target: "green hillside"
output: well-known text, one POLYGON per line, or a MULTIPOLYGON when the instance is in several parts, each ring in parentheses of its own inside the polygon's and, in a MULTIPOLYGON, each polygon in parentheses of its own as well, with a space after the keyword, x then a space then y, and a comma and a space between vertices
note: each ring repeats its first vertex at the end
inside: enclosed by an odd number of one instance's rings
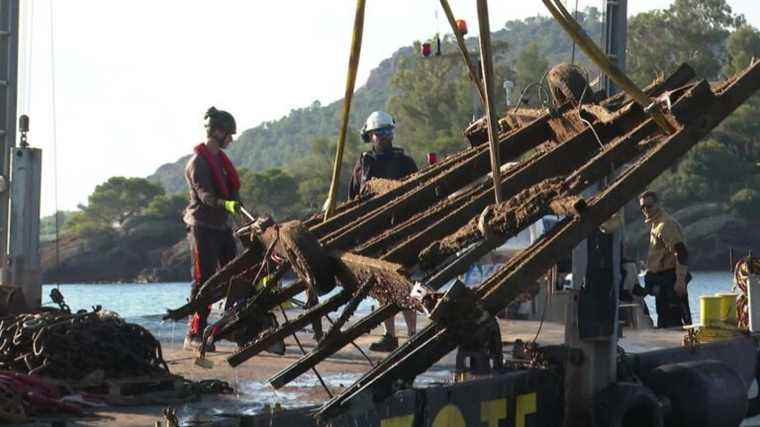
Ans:
MULTIPOLYGON (((160 167, 149 179, 113 177, 97 187, 84 206, 59 218, 64 227, 56 247, 53 217, 43 221, 42 240, 44 278, 64 282, 135 280, 157 281, 188 280, 189 251, 181 218, 187 195, 183 175, 186 157, 160 167)), ((760 112, 760 95, 755 95, 651 186, 684 227, 694 269, 725 268, 729 250, 760 252, 760 112)), ((420 57, 418 41, 402 48, 377 66, 356 93, 346 149, 339 197, 344 198, 350 170, 363 148, 356 132, 372 110, 385 109, 398 120, 396 140, 423 167, 426 152, 449 154, 468 146, 461 132, 478 113, 473 90, 450 35, 443 38, 442 56, 420 57)), ((320 209, 327 194, 332 167, 341 101, 324 106, 317 103, 293 110, 286 116, 243 131, 228 153, 240 170, 242 203, 257 214, 270 214, 278 221, 305 217, 320 209)), ((659 76, 669 74, 684 62, 691 64, 699 76, 713 80, 726 78, 748 66, 752 58, 760 58, 760 33, 731 11, 725 0, 675 0, 668 9, 638 14, 629 20, 627 72, 639 86, 659 76)), ((512 101, 517 102, 522 88, 541 80, 550 65, 571 60, 572 43, 556 24, 545 16, 507 22, 492 38, 498 87, 506 78, 516 83, 512 101)), ((629 255, 646 253, 647 232, 634 199, 626 214, 629 230, 629 255)), ((590 8, 579 16, 591 38, 601 39, 600 13, 590 8)), ((541 101, 534 91, 527 91, 524 103, 536 106, 541 101)), ((505 109, 505 93, 499 89, 495 101, 498 108, 505 109)), ((466 41, 473 56, 477 54, 476 39, 466 41)), ((588 68, 586 59, 578 55, 577 62, 588 68)), ((598 76, 594 69, 588 69, 592 81, 598 76)))
MULTIPOLYGON (((228 153, 237 166, 255 171, 277 168, 291 169, 294 161, 309 155, 312 150, 312 140, 320 137, 333 139, 337 137, 342 103, 342 99, 323 106, 317 100, 310 106, 293 109, 287 116, 266 122, 242 132, 228 153)), ((497 63, 510 77, 514 77, 519 56, 528 47, 535 45, 537 52, 550 64, 570 60, 571 42, 558 25, 551 18, 541 16, 507 22, 502 29, 493 34, 493 45, 502 47, 497 63)), ((352 106, 350 123, 351 129, 358 130, 367 116, 373 111, 387 108, 392 93, 391 80, 401 68, 410 67, 420 59, 414 46, 407 46, 400 49, 373 69, 366 83, 357 89, 352 106)), ((186 186, 183 176, 183 168, 189 156, 185 156, 175 162, 162 165, 149 179, 162 185, 167 192, 185 191, 186 186)), ((591 8, 580 14, 580 19, 590 35, 596 40, 600 40, 602 27, 601 17, 597 9, 591 8)), ((445 61, 459 61, 459 53, 453 43, 445 43, 444 50, 445 61)), ((477 38, 467 38, 468 48, 474 55, 477 51, 477 38)), ((462 130, 471 117, 469 115, 455 125, 462 130)), ((589 63, 580 53, 578 57, 581 63, 589 63)), ((441 58, 432 57, 423 61, 435 62, 441 58)), ((329 170, 325 170, 325 180, 329 175, 329 170)))

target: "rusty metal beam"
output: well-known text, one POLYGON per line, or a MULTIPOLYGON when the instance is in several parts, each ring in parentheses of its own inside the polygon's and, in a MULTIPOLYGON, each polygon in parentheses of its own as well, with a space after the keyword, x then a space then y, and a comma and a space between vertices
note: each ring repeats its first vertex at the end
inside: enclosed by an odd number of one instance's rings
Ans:
MULTIPOLYGON (((381 260, 361 256, 349 253, 338 253, 331 256, 337 266, 338 277, 344 288, 335 296, 324 302, 313 307, 294 320, 285 323, 270 333, 247 345, 227 359, 232 366, 237 366, 264 350, 279 340, 291 335, 306 326, 310 322, 336 310, 351 300, 354 293, 360 291, 359 283, 370 281, 376 282, 370 289, 371 295, 380 301, 386 303, 392 302, 403 307, 409 307, 408 296, 412 283, 401 265, 381 260)), ((278 304, 268 304, 272 307, 255 306, 249 309, 258 311, 269 310, 278 304)))
MULTIPOLYGON (((325 246, 330 250, 344 250, 362 243, 386 229, 411 217, 416 213, 426 210, 429 206, 445 198, 459 189, 487 174, 490 169, 488 149, 477 148, 475 155, 465 160, 421 186, 417 187, 392 201, 379 210, 371 213, 358 221, 325 237, 325 246)), ((500 157, 506 160, 515 159, 524 153, 551 138, 552 134, 546 122, 548 116, 535 121, 530 125, 510 134, 499 142, 500 157)))
POLYGON ((191 302, 182 306, 175 310, 168 309, 162 320, 179 320, 193 314, 201 307, 205 307, 218 301, 225 296, 225 288, 220 285, 228 283, 235 276, 246 270, 253 268, 261 263, 263 254, 258 249, 246 249, 223 268, 218 271, 206 281, 195 299, 191 302))
MULTIPOLYGON (((308 355, 273 378, 274 384, 285 384, 304 372, 310 367, 337 351, 356 337, 369 331, 368 326, 372 325, 370 329, 376 326, 380 321, 374 313, 347 330, 343 336, 336 337, 334 341, 324 348, 315 349, 314 355, 308 355)), ((444 269, 443 273, 450 273, 436 275, 428 285, 434 289, 463 272, 475 261, 497 246, 493 246, 490 241, 489 244, 478 245, 471 251, 454 262, 451 269, 444 269), (440 279, 445 276, 445 281, 437 284, 435 279, 440 279)), ((568 160, 566 154, 576 152, 577 148, 574 144, 580 144, 575 138, 565 142, 570 149, 560 150, 558 156, 544 160, 547 165, 569 163, 568 170, 572 170, 572 162, 568 160)), ((636 119, 645 117, 640 110, 629 108, 618 115, 624 123, 621 127, 626 128, 637 123, 636 119)), ((505 187, 513 190, 526 187, 529 183, 512 182, 505 178, 505 187)), ((534 169, 543 170, 541 165, 533 164, 530 170, 524 165, 525 177, 537 180, 529 172, 534 169)), ((668 84, 656 88, 657 92, 673 88, 667 85, 682 83, 677 79, 670 79, 668 84)), ((390 237, 397 239, 400 230, 396 227, 383 235, 386 239, 390 237)), ((393 251, 382 256, 382 259, 397 260, 405 257, 395 257, 393 251)), ((581 155, 577 158, 579 162, 588 157, 588 153, 581 148, 581 155)), ((460 213, 460 217, 469 218, 478 214, 480 210, 476 209, 468 216, 460 213)), ((410 221, 401 225, 408 230, 413 228, 414 222, 410 221)), ((392 310, 387 307, 389 317, 395 314, 399 311, 397 307, 392 310)), ((481 185, 484 189, 481 194, 486 198, 489 191, 485 185, 481 185)), ((464 195, 464 200, 471 202, 472 192, 464 195)), ((427 229, 416 236, 431 236, 427 229)), ((608 155, 610 161, 615 159, 620 160, 620 156, 608 155)), ((607 132, 610 136, 614 135, 618 128, 607 132)), ((420 216, 416 216, 417 224, 419 229, 420 216)), ((363 245, 364 250, 373 247, 370 245, 363 245)), ((585 136, 587 142, 591 137, 590 133, 585 136)), ((434 233, 431 235, 440 237, 441 233, 434 233)), ((609 150, 614 154, 620 150, 609 150)), ((409 254, 416 258, 417 253, 409 254)), ((614 125, 607 125, 612 129, 614 125)), ((549 156, 548 152, 542 156, 549 156)), ((483 203, 487 206, 487 199, 483 203)), ((428 219, 423 216, 422 221, 428 219)), ((591 145, 593 151, 594 144, 591 145)), ((439 211, 444 209, 438 208, 439 211)))
POLYGON ((441 161, 424 169, 404 180, 401 186, 390 191, 382 194, 347 202, 345 206, 341 205, 335 215, 327 222, 321 223, 321 214, 307 221, 306 225, 310 227, 313 233, 320 237, 326 236, 339 230, 350 226, 361 218, 366 216, 413 189, 426 184, 436 177, 452 168, 455 164, 463 162, 477 154, 477 149, 470 149, 448 156, 441 161))
POLYGON ((306 311, 296 318, 286 323, 276 330, 266 335, 255 342, 244 347, 232 355, 227 360, 231 366, 235 367, 264 350, 268 348, 273 344, 285 338, 302 329, 311 323, 314 318, 317 318, 336 310, 341 306, 350 300, 352 293, 348 290, 344 289, 324 303, 314 307, 306 311))
MULTIPOLYGON (((314 350, 269 379, 270 384, 276 388, 280 388, 304 373, 319 363, 335 353, 362 335, 367 333, 379 325, 386 319, 398 314, 401 310, 396 304, 385 304, 357 322, 345 331, 335 335, 332 339, 321 342, 314 350)), ((471 248, 455 261, 425 281, 425 286, 437 291, 455 277, 466 272, 472 263, 492 250, 490 246, 480 244, 471 248)))
MULTIPOLYGON (((673 114, 678 120, 681 127, 645 154, 641 160, 630 167, 606 189, 591 200, 582 216, 564 221, 543 238, 514 258, 482 284, 477 292, 488 312, 495 313, 511 301, 527 284, 535 280, 561 256, 569 251, 579 242, 642 190, 661 173, 673 164, 729 114, 760 88, 760 63, 751 65, 737 80, 714 97, 707 83, 703 82, 691 89, 685 96, 697 98, 704 108, 674 109, 673 114)), ((354 396, 367 389, 388 391, 392 381, 399 379, 412 379, 456 347, 456 332, 434 323, 427 327, 406 344, 369 372, 343 393, 325 404, 319 414, 328 416, 354 396)))
MULTIPOLYGON (((406 180, 399 188, 361 202, 353 201, 339 207, 334 217, 325 224, 316 216, 304 223, 314 235, 324 244, 329 241, 331 248, 345 250, 355 245, 372 241, 367 249, 359 252, 368 255, 379 255, 372 252, 379 248, 386 248, 410 237, 415 230, 425 227, 428 242, 411 239, 396 249, 390 259, 400 259, 429 245, 431 237, 446 235, 464 224, 449 222, 462 211, 465 198, 459 198, 457 202, 451 202, 439 209, 428 212, 421 208, 432 204, 488 172, 488 165, 484 156, 487 152, 486 147, 470 149, 449 157, 406 180), (433 233, 443 224, 448 225, 440 234, 433 233), (389 225, 395 230, 382 233, 389 225), (473 172, 474 163, 479 165, 478 172, 473 172), (398 225, 403 221, 403 231, 398 225), (457 213, 450 214, 455 208, 457 213), (451 190, 442 192, 442 188, 451 190)), ((244 270, 256 269, 261 260, 258 252, 248 249, 204 283, 197 299, 175 310, 169 310, 164 319, 178 320, 191 314, 201 307, 214 303, 223 297, 226 283, 235 275, 244 270)), ((553 133, 548 125, 552 115, 546 114, 524 128, 501 135, 499 145, 502 157, 512 159, 552 138, 553 133)), ((676 73, 663 82, 651 84, 646 91, 653 96, 682 84, 693 76, 693 70, 683 65, 676 73)), ((560 113, 569 111, 565 105, 560 113)))
MULTIPOLYGON (((497 207, 496 212, 501 211, 503 215, 490 221, 492 228, 499 229, 500 233, 497 247, 528 225, 538 220, 546 214, 553 212, 563 216, 566 212, 556 211, 566 209, 561 206, 550 206, 558 200, 577 196, 590 185, 608 175, 610 170, 632 161, 650 146, 652 141, 647 139, 657 134, 658 128, 651 120, 647 120, 631 132, 616 138, 600 152, 571 174, 562 185, 554 188, 545 181, 523 191, 505 203, 503 207, 497 207), (544 198, 551 196, 553 200, 534 200, 529 203, 524 203, 527 199, 541 193, 544 198), (519 223, 511 224, 518 212, 519 223), (514 233, 504 233, 513 229, 514 233)), ((448 257, 484 237, 477 228, 478 218, 473 218, 469 223, 454 234, 435 242, 423 250, 419 255, 420 265, 438 265, 448 257)), ((674 111, 685 110, 699 107, 699 99, 693 96, 685 97, 684 93, 697 84, 686 86, 672 94, 677 99, 673 105, 674 111)), ((553 180, 559 178, 558 174, 553 180)))

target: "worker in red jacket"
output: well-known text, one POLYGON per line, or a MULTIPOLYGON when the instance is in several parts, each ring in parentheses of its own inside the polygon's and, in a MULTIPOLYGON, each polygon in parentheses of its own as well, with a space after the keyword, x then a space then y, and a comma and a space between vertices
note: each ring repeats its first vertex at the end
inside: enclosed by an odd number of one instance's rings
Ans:
MULTIPOLYGON (((239 214, 241 207, 239 200, 240 181, 237 171, 223 150, 231 144, 236 130, 236 121, 230 113, 211 107, 205 114, 207 137, 206 142, 195 146, 193 155, 188 162, 185 169, 185 176, 189 189, 189 204, 185 210, 183 219, 187 226, 191 253, 193 282, 190 298, 194 298, 205 281, 236 256, 236 243, 229 223, 229 214, 239 214)), ((198 311, 192 316, 184 343, 185 350, 198 350, 202 342, 202 335, 206 327, 210 307, 198 311)), ((215 351, 212 347, 205 351, 215 351)))

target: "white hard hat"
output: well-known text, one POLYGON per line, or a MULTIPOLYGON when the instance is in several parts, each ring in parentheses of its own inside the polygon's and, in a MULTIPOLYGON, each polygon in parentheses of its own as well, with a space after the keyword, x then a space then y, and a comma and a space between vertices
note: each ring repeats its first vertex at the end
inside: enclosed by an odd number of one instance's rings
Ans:
POLYGON ((362 138, 365 142, 369 142, 369 132, 379 129, 386 128, 395 128, 395 121, 391 115, 383 111, 375 111, 369 115, 361 131, 362 138))

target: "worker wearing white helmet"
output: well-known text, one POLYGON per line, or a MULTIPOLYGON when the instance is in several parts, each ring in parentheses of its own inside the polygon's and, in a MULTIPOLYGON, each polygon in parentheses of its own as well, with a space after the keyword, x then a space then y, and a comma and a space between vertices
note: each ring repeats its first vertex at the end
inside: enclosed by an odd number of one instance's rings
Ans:
POLYGON ((361 193, 367 181, 373 178, 380 178, 397 180, 417 171, 417 167, 413 159, 404 153, 404 150, 393 146, 395 122, 391 115, 382 111, 376 111, 371 113, 361 131, 362 140, 366 143, 372 143, 372 149, 363 153, 354 167, 349 187, 349 198, 354 199, 361 193))
MULTIPOLYGON (((362 140, 366 143, 372 143, 372 149, 363 153, 354 168, 349 188, 349 195, 351 199, 358 197, 362 192, 366 183, 373 178, 380 178, 398 180, 417 171, 417 166, 413 159, 404 153, 402 149, 393 146, 395 123, 394 119, 387 112, 377 111, 370 114, 361 132, 362 140)), ((396 336, 394 317, 385 321, 386 332, 381 339, 370 346, 372 351, 391 351, 398 347, 398 340, 396 336)), ((413 310, 403 311, 409 337, 416 332, 416 314, 413 310)))

